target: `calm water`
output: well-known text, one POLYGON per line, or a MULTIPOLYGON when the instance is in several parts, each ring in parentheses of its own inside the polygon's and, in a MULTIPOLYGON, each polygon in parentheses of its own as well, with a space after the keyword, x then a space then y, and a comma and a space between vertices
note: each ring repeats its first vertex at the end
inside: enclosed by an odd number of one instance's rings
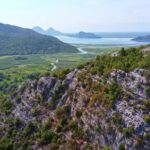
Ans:
POLYGON ((142 45, 147 44, 149 43, 142 42, 138 42, 130 40, 133 38, 109 38, 93 39, 86 39, 76 38, 64 36, 57 36, 57 38, 64 42, 71 44, 93 44, 93 45, 97 44, 101 46, 131 46, 142 45))

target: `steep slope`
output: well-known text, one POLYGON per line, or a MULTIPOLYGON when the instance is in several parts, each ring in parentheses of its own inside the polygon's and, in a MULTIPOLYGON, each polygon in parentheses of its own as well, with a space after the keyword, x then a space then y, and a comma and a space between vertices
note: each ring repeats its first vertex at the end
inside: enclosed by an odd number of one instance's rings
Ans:
POLYGON ((28 81, 14 93, 4 106, 5 110, 8 107, 7 111, 1 109, 0 132, 1 136, 0 141, 0 148, 5 149, 10 147, 13 149, 28 149, 63 150, 144 150, 148 150, 150 146, 150 118, 149 114, 150 104, 150 75, 149 60, 150 56, 142 53, 140 49, 131 48, 130 50, 125 50, 123 49, 119 52, 117 57, 112 57, 108 55, 104 56, 99 56, 94 60, 76 69, 69 73, 67 70, 58 70, 58 72, 54 72, 53 77, 49 76, 41 77, 37 79, 28 81))
POLYGON ((26 54, 49 53, 68 52, 77 52, 76 48, 60 41, 56 38, 49 36, 39 34, 29 29, 20 28, 20 27, 3 24, 0 24, 0 54, 6 55, 6 54, 10 55, 11 54, 26 54))

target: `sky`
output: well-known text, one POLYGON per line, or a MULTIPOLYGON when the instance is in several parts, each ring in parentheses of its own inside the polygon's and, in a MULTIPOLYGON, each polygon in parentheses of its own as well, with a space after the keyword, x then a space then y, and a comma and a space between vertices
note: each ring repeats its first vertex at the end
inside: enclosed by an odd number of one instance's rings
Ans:
POLYGON ((32 28, 34 26, 39 26, 45 29, 52 27, 63 32, 76 32, 80 31, 97 32, 141 32, 150 31, 150 0, 0 0, 0 22, 19 26, 28 28, 32 28))

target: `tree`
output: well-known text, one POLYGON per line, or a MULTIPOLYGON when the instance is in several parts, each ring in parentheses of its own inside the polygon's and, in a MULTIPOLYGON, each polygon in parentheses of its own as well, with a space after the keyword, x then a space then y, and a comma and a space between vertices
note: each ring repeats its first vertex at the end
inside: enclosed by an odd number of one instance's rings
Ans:
POLYGON ((126 56, 126 52, 124 48, 122 48, 120 52, 120 56, 126 56))

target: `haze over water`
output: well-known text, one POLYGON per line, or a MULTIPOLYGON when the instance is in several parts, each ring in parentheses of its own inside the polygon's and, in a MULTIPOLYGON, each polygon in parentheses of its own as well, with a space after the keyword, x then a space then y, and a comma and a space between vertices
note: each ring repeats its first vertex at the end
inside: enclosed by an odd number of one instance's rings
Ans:
POLYGON ((134 46, 139 45, 150 44, 145 42, 140 42, 132 41, 132 38, 113 38, 115 37, 110 38, 106 38, 92 39, 90 39, 76 38, 65 36, 57 36, 57 38, 64 42, 71 44, 87 44, 96 45, 94 44, 101 46, 101 47, 105 46, 106 47, 121 46, 134 46))

